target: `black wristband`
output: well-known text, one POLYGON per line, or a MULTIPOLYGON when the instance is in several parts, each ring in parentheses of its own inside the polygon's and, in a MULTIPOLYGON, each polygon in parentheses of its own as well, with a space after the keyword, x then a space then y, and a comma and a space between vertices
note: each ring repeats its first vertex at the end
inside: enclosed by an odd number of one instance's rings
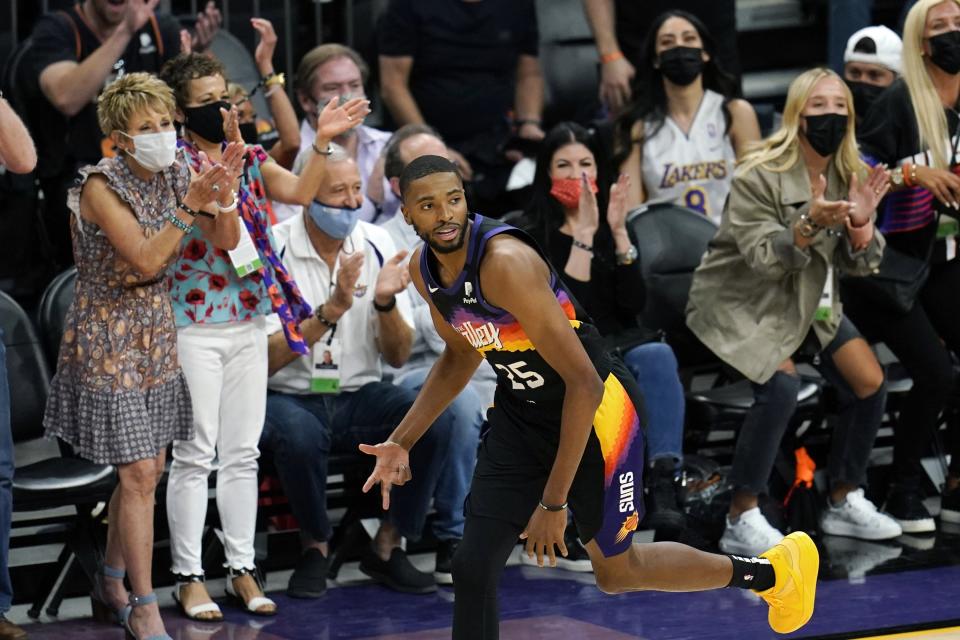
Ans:
POLYGON ((572 242, 573 246, 578 248, 591 254, 593 254, 593 247, 577 240, 573 238, 572 242))
POLYGON ((373 306, 375 310, 381 313, 387 313, 393 310, 396 305, 396 296, 392 296, 390 301, 385 305, 379 305, 374 298, 373 306))
POLYGON ((200 214, 182 202, 177 202, 177 206, 189 215, 195 219, 200 214))
POLYGON ((550 512, 558 512, 566 510, 568 507, 567 501, 560 505, 548 505, 544 504, 541 499, 539 502, 539 507, 544 510, 550 512))
POLYGON ((332 322, 323 317, 322 313, 323 311, 324 304, 320 304, 317 308, 314 314, 318 321, 329 329, 334 330, 336 329, 337 324, 336 322, 332 322))

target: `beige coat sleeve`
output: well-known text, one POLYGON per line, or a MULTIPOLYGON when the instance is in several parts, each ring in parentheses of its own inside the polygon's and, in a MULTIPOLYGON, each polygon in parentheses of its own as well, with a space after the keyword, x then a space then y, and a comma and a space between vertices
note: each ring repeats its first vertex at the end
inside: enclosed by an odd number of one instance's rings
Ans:
POLYGON ((779 201, 779 194, 763 179, 762 170, 755 169, 745 175, 734 178, 728 202, 728 223, 733 237, 741 254, 750 268, 763 278, 774 281, 779 281, 789 274, 804 269, 812 259, 808 249, 799 249, 794 242, 793 224, 800 215, 809 209, 809 202, 797 209, 784 207, 779 201))

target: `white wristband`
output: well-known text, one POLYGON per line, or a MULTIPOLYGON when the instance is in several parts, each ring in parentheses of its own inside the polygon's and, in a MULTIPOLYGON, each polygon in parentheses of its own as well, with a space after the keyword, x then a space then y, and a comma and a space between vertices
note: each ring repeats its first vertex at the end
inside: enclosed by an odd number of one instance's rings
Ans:
POLYGON ((226 213, 231 212, 237 209, 238 203, 236 195, 230 205, 223 207, 218 204, 218 208, 221 213, 226 213))

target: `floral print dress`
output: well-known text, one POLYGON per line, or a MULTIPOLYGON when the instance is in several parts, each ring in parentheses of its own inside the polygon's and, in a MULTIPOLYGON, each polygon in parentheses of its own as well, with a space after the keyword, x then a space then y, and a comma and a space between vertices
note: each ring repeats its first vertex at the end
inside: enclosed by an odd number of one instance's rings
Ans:
POLYGON ((47 437, 58 437, 72 445, 79 456, 98 463, 124 464, 155 457, 173 440, 193 439, 192 409, 188 388, 177 358, 175 324, 166 281, 166 271, 148 279, 126 262, 99 228, 80 216, 80 192, 91 175, 103 175, 112 191, 127 205, 147 237, 156 233, 167 223, 164 214, 175 209, 177 198, 185 195, 190 179, 189 167, 181 155, 173 166, 145 181, 134 175, 123 157, 105 159, 80 171, 82 183, 67 194, 76 271, 75 299, 68 310, 57 365, 44 419, 47 437))

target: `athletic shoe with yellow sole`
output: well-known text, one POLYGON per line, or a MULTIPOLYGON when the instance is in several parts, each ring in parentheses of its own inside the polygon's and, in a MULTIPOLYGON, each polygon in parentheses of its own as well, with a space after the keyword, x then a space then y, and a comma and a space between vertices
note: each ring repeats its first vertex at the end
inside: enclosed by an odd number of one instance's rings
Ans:
POLYGON ((792 633, 807 623, 813 614, 819 565, 819 553, 814 543, 806 533, 794 532, 785 537, 782 541, 760 556, 769 560, 775 572, 775 586, 758 594, 769 604, 768 622, 773 630, 781 634, 792 633))

